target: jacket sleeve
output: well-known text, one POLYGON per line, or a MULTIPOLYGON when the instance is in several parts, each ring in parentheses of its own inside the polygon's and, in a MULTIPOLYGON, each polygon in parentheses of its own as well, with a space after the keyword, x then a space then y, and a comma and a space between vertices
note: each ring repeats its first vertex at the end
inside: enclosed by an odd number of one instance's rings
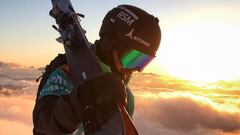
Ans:
POLYGON ((77 99, 77 93, 76 95, 77 90, 73 89, 73 86, 70 81, 61 69, 56 69, 50 76, 40 92, 39 100, 36 103, 33 112, 33 121, 34 127, 33 131, 35 135, 43 134, 44 135, 56 135, 68 133, 71 133, 78 128, 80 121, 81 123, 81 118, 83 110, 77 99))

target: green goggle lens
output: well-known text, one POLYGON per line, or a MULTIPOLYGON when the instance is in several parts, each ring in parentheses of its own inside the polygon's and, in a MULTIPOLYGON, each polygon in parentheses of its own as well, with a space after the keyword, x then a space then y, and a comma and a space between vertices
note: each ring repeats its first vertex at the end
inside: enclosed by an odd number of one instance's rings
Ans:
POLYGON ((121 58, 121 62, 124 68, 133 69, 133 68, 137 68, 140 73, 154 58, 154 56, 151 56, 134 49, 132 50, 131 50, 123 54, 123 56, 121 58))

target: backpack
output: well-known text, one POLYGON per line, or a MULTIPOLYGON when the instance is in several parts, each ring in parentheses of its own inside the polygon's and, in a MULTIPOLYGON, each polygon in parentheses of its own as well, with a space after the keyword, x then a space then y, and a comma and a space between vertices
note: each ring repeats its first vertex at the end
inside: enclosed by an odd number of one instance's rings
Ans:
POLYGON ((38 87, 36 101, 37 102, 39 98, 40 91, 46 82, 51 73, 56 69, 61 66, 65 64, 67 64, 67 62, 66 55, 64 54, 57 54, 59 55, 55 57, 50 63, 51 64, 46 65, 42 74, 37 80, 36 78, 36 82, 38 82, 40 79, 40 83, 38 87))

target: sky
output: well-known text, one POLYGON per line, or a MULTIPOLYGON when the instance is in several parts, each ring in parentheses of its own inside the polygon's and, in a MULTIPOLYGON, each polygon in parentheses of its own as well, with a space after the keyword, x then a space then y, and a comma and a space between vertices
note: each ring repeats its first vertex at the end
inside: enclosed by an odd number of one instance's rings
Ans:
MULTIPOLYGON (((169 1, 165 0, 128 0, 116 1, 104 0, 100 1, 94 0, 85 0, 81 1, 77 0, 72 0, 75 10, 85 15, 85 17, 81 22, 83 28, 87 30, 87 36, 90 42, 94 42, 98 38, 98 33, 102 20, 107 12, 114 7, 121 4, 131 4, 139 7, 159 18, 162 32, 162 40, 156 58, 145 71, 161 74, 166 73, 178 77, 190 80, 203 81, 230 80, 240 79, 240 61, 238 60, 240 53, 238 53, 240 41, 238 35, 240 35, 240 19, 239 8, 240 2, 237 0, 197 0, 193 1, 189 0, 173 0, 169 1)), ((51 5, 50 1, 30 0, 0 0, 0 19, 1 17, 0 27, 1 31, 0 36, 0 60, 6 62, 12 62, 27 66, 43 67, 59 53, 63 53, 63 47, 54 40, 60 35, 50 26, 55 24, 54 19, 48 15, 51 5)))
MULTIPOLYGON (((85 18, 80 23, 86 31, 89 41, 93 42, 98 38, 98 33, 102 20, 107 12, 114 7, 121 4, 129 4, 137 6, 145 10, 159 18, 162 32, 162 40, 156 57, 150 65, 141 74, 134 74, 130 82, 129 86, 132 90, 135 97, 135 112, 133 117, 133 121, 139 133, 145 135, 240 135, 240 60, 239 46, 240 24, 240 0, 234 0, 130 0, 113 1, 109 0, 72 0, 75 10, 85 15, 85 18)), ((0 115, 0 134, 4 134, 13 135, 17 134, 32 135, 32 112, 35 101, 36 92, 38 84, 34 81, 42 73, 37 69, 44 66, 58 54, 64 52, 63 46, 54 40, 60 35, 50 26, 56 23, 48 14, 51 7, 50 0, 1 0, 0 3, 0 115)))

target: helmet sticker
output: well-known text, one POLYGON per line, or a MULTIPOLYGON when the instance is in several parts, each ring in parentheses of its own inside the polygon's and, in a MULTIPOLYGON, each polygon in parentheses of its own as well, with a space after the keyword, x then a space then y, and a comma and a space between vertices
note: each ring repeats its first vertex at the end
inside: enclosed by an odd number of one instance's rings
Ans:
POLYGON ((130 10, 126 8, 123 6, 119 6, 119 8, 123 10, 129 14, 136 20, 138 19, 138 16, 130 10))
POLYGON ((116 20, 112 18, 110 18, 110 21, 111 23, 115 23, 116 20))
POLYGON ((135 19, 136 21, 139 17, 134 13, 130 10, 126 8, 123 6, 121 6, 117 7, 121 9, 124 11, 120 11, 117 15, 117 18, 121 19, 123 21, 130 26, 134 21, 135 23, 135 19))
POLYGON ((129 38, 134 40, 146 46, 147 47, 151 46, 150 45, 150 43, 139 37, 135 36, 133 36, 134 28, 132 28, 130 32, 125 35, 126 37, 130 37, 129 38))
POLYGON ((121 11, 117 14, 117 18, 118 18, 125 22, 126 24, 130 25, 136 20, 128 14, 123 11, 121 11))

